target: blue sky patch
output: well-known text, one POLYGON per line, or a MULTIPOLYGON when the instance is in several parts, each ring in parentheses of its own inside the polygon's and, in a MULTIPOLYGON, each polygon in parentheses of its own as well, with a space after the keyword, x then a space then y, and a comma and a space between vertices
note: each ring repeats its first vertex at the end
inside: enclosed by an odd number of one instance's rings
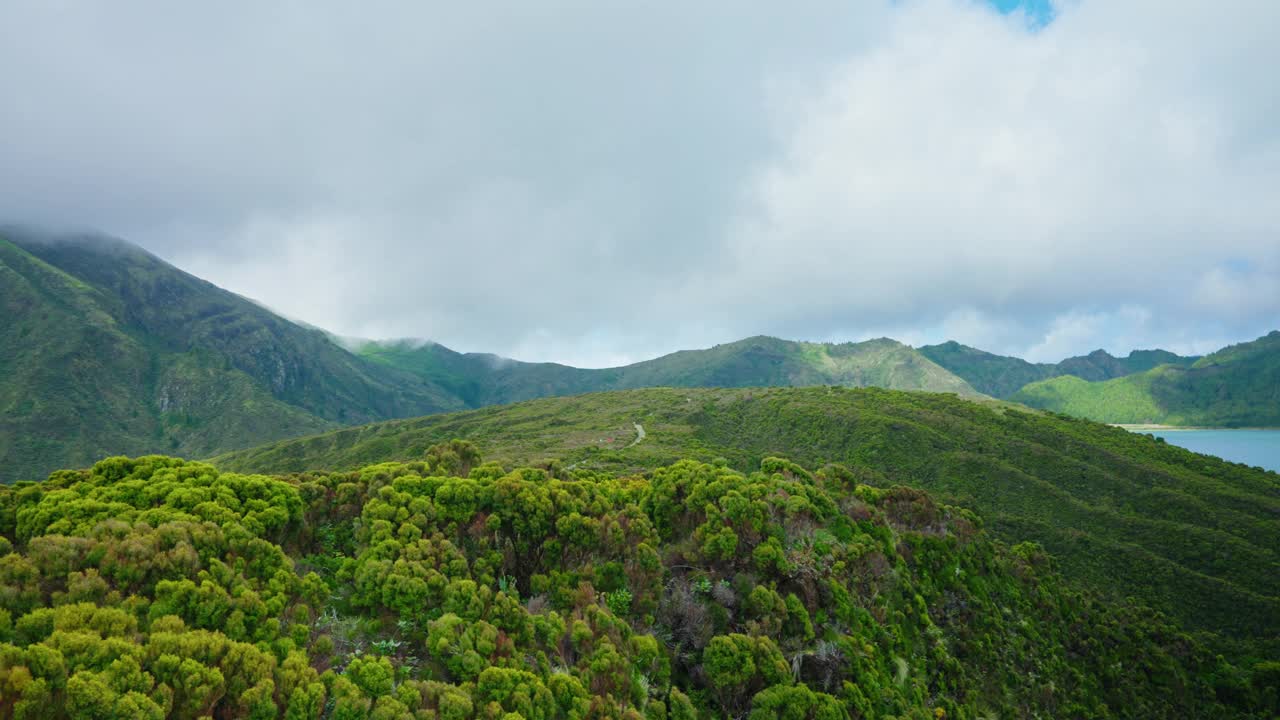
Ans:
POLYGON ((1025 10, 1038 26, 1046 25, 1054 18, 1054 10, 1050 0, 989 0, 999 11, 1006 14, 1020 10, 1025 10))

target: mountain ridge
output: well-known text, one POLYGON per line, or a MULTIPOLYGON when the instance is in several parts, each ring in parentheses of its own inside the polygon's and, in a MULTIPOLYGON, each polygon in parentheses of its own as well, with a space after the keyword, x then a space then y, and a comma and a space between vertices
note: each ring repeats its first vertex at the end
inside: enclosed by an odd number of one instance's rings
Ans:
POLYGON ((1166 365, 1099 383, 1090 383, 1063 377, 1028 384, 1010 398, 1029 406, 1078 416, 1109 423, 1223 427, 1280 427, 1280 330, 1254 340, 1229 346, 1199 359, 1189 367, 1166 365))
POLYGON ((964 379, 980 392, 995 397, 1007 399, 1030 383, 1068 375, 1092 382, 1103 381, 1149 370, 1160 365, 1189 365, 1200 359, 1195 356, 1181 356, 1166 350, 1133 349, 1125 358, 1116 357, 1101 348, 1084 355, 1070 357, 1056 363, 1032 363, 1021 358, 998 355, 953 341, 923 346, 917 350, 941 366, 964 379))
POLYGON ((981 396, 966 382, 904 344, 887 338, 840 344, 801 342, 760 335, 703 349, 681 350, 648 360, 611 368, 589 369, 553 363, 530 363, 477 353, 459 353, 439 344, 401 340, 388 342, 366 341, 356 348, 360 355, 417 374, 429 381, 452 389, 473 406, 504 404, 538 397, 656 386, 687 387, 802 386, 807 385, 878 386, 890 388, 950 392, 969 397, 981 396))
POLYGON ((127 241, 96 233, 71 235, 0 227, 4 267, 0 303, 17 321, 0 330, 6 348, 0 355, 0 401, 0 481, 39 477, 61 467, 88 464, 104 454, 161 452, 204 455, 336 427, 555 395, 656 385, 705 385, 872 384, 979 396, 968 384, 903 344, 886 339, 838 345, 794 342, 759 336, 702 350, 689 350, 615 369, 582 369, 551 363, 525 363, 480 353, 460 353, 434 343, 356 343, 280 316, 263 305, 191 275, 127 241))
MULTIPOLYGON (((1024 386, 1055 374, 1099 380, 1140 374, 1150 366, 1183 367, 1199 361, 1164 351, 1135 350, 1122 359, 1100 350, 1050 365, 992 354, 953 342, 915 348, 888 338, 842 343, 803 342, 759 335, 702 349, 683 350, 624 366, 597 369, 518 361, 486 353, 463 353, 427 340, 366 341, 343 338, 280 316, 265 306, 182 271, 129 242, 99 234, 69 236, 0 228, 0 307, 17 320, 0 329, 0 462, 0 481, 40 477, 53 469, 90 463, 104 454, 161 452, 203 456, 343 426, 556 396, 645 387, 866 386, 1011 398, 1024 386)), ((1054 410, 1053 402, 1026 395, 1027 402, 1054 410)))

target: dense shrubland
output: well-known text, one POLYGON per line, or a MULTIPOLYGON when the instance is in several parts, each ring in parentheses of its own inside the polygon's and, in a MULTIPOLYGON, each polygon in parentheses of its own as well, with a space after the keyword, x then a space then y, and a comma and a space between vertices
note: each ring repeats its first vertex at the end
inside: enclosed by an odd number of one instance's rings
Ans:
POLYGON ((648 472, 686 457, 710 462, 722 457, 734 470, 753 472, 767 456, 784 456, 813 469, 831 461, 859 468, 860 482, 883 489, 899 485, 921 488, 947 504, 967 507, 982 516, 990 533, 1010 546, 1031 539, 1059 559, 1061 573, 1077 585, 1119 598, 1133 597, 1171 617, 1188 630, 1213 634, 1205 640, 1235 661, 1280 655, 1280 475, 1194 453, 1123 429, 1003 404, 970 402, 952 395, 838 388, 650 389, 541 400, 471 412, 378 424, 274 444, 216 459, 218 466, 244 471, 290 472, 312 468, 353 469, 379 462, 420 458, 434 445, 458 436, 474 441, 507 466, 529 465, 557 457, 568 467, 620 474, 648 472), (648 435, 635 446, 632 422, 642 422, 648 435))
POLYGON ((768 457, 749 476, 715 463, 681 461, 640 476, 484 464, 469 443, 433 447, 423 461, 375 465, 351 472, 269 476, 220 473, 211 466, 162 457, 110 458, 88 470, 57 472, 45 482, 0 488, 0 717, 472 718, 759 718, 1200 717, 1229 715, 1267 717, 1276 711, 1278 664, 1231 665, 1151 611, 1078 594, 1058 577, 1051 558, 1033 543, 1005 546, 989 538, 973 512, 941 505, 920 490, 865 485, 866 469, 828 466, 813 474, 788 461, 768 457))

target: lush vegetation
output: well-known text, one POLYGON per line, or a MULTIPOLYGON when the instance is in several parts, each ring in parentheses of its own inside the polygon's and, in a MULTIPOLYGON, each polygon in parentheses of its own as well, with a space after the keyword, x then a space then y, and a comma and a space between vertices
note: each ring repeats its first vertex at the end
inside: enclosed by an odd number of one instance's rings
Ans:
POLYGON ((1123 424, 1155 424, 1171 419, 1166 411, 1157 404, 1151 392, 1153 380, 1181 371, 1172 367, 1162 368, 1138 375, 1101 383, 1092 383, 1069 375, 1028 385, 1012 398, 1029 406, 1102 421, 1123 424))
POLYGON ((1009 398, 1029 384, 1051 378, 1069 376, 1089 381, 1101 381, 1143 372, 1162 365, 1188 366, 1197 361, 1196 357, 1183 357, 1164 350, 1134 350, 1126 358, 1117 358, 1102 350, 1097 350, 1087 355, 1068 358, 1058 363, 1031 363, 1020 358, 996 355, 951 341, 942 344, 918 348, 921 354, 965 380, 981 393, 1000 398, 1009 398))
POLYGON ((462 403, 417 377, 353 356, 320 332, 290 323, 253 303, 182 272, 135 247, 105 238, 49 238, 9 232, 0 234, 0 396, 0 481, 39 478, 58 467, 85 466, 108 454, 162 451, 201 455, 344 425, 465 407, 462 403))
POLYGON ((355 348, 362 356, 415 374, 427 381, 450 390, 472 408, 544 397, 649 387, 746 387, 834 385, 951 392, 966 396, 979 395, 970 385, 912 348, 889 339, 839 344, 796 342, 769 337, 753 337, 703 350, 682 351, 647 361, 610 369, 580 369, 552 363, 524 363, 482 354, 461 354, 437 344, 410 341, 361 343, 355 348))
POLYGON ((0 488, 0 718, 387 718, 489 719, 750 717, 795 719, 1049 717, 1271 717, 1277 710, 1280 663, 1229 663, 1152 611, 1075 592, 1057 575, 1051 558, 1033 543, 1005 546, 991 539, 971 511, 938 504, 918 489, 864 485, 870 470, 829 465, 813 474, 788 461, 768 457, 749 476, 720 465, 683 461, 637 476, 484 464, 473 446, 457 441, 430 448, 417 461, 284 477, 236 475, 166 457, 110 458, 88 470, 55 472, 47 481, 0 488))
POLYGON ((1192 426, 1244 427, 1280 427, 1280 330, 1251 342, 1234 345, 1202 358, 1189 367, 1166 365, 1141 373, 1103 382, 1085 382, 1063 377, 1029 385, 1013 396, 1014 400, 1033 406, 1106 422, 1142 424, 1147 423, 1192 426))
POLYGON ((592 394, 360 427, 279 443, 215 458, 217 466, 244 471, 295 472, 318 468, 351 469, 377 462, 418 458, 431 446, 454 437, 469 438, 495 459, 509 465, 558 463, 563 467, 613 472, 643 471, 687 457, 709 462, 721 458, 738 471, 749 471, 770 455, 784 455, 813 468, 829 460, 858 468, 863 482, 885 488, 898 484, 927 489, 945 501, 975 509, 1004 541, 1036 540, 1061 559, 1064 574, 1102 592, 1139 598, 1191 628, 1219 634, 1213 642, 1231 655, 1280 647, 1280 475, 1189 452, 1147 436, 1087 421, 1034 412, 998 402, 974 403, 948 395, 864 389, 807 388, 803 389, 678 390, 661 389, 592 394), (647 433, 639 444, 633 423, 640 423, 647 433))

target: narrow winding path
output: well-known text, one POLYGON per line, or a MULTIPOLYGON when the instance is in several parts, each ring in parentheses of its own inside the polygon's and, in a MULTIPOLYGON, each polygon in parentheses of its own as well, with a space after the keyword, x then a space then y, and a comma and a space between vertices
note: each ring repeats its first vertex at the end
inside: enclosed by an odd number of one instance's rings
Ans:
POLYGON ((627 447, 629 448, 639 444, 646 437, 646 433, 642 425, 638 423, 632 423, 636 431, 636 437, 627 447))

